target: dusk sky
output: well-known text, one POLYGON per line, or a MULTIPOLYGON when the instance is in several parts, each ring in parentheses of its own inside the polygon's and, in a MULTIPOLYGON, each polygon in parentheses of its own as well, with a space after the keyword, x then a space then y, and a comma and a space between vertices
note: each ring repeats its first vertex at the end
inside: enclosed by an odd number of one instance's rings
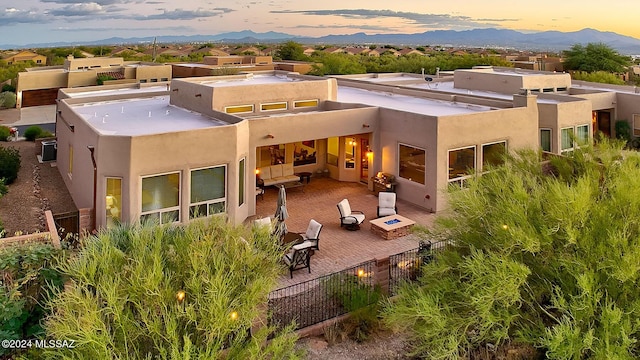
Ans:
POLYGON ((551 30, 576 31, 587 27, 640 38, 637 0, 612 0, 605 2, 590 0, 553 0, 519 1, 488 0, 482 1, 457 0, 439 1, 417 0, 387 1, 375 0, 350 0, 299 1, 287 0, 245 1, 168 0, 0 0, 0 43, 22 45, 33 43, 87 41, 116 37, 130 38, 142 36, 216 34, 233 31, 250 30, 257 32, 277 31, 295 35, 316 37, 331 34, 349 34, 362 31, 368 34, 385 33, 417 33, 432 30, 463 30, 492 27, 531 32, 551 30))

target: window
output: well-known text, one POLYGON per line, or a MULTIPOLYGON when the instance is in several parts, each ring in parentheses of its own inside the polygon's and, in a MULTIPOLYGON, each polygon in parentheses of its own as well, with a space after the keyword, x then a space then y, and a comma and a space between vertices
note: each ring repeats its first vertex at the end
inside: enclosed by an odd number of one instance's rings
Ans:
POLYGON ((540 129, 540 145, 542 150, 547 152, 551 152, 552 150, 552 130, 550 129, 540 129))
POLYGON ((244 158, 240 160, 239 165, 239 169, 238 173, 239 179, 239 206, 243 205, 245 201, 245 170, 246 158, 244 158))
POLYGON ((557 90, 557 92, 566 92, 567 90, 567 88, 565 87, 558 87, 557 90))
POLYGON ((153 79, 150 79, 150 82, 154 83, 152 82, 158 82, 158 79, 156 78, 151 78, 153 79))
POLYGON ((346 139, 345 137, 345 168, 350 169, 355 169, 356 159, 355 160, 356 151, 356 147, 357 143, 356 139, 351 137, 347 137, 346 139))
POLYGON ((504 164, 504 157, 507 151, 507 145, 506 141, 499 142, 490 144, 486 144, 482 146, 482 151, 483 171, 487 167, 495 167, 504 164))
POLYGON ((161 81, 164 82, 168 81, 168 78, 161 78, 161 81))
POLYGON ((142 202, 141 221, 154 221, 161 224, 180 222, 180 172, 166 174, 144 177, 142 179, 141 204, 142 202))
POLYGON ((69 144, 69 148, 68 167, 68 175, 71 179, 72 176, 73 170, 73 145, 69 144))
POLYGON ((287 102, 281 102, 279 103, 275 103, 261 104, 261 111, 269 111, 282 110, 286 110, 287 108, 287 102))
POLYGON ((421 184, 425 184, 425 175, 426 153, 424 149, 402 144, 399 144, 398 156, 399 170, 399 177, 421 184))
POLYGON ((231 114, 246 113, 250 113, 254 111, 254 109, 253 105, 241 105, 237 106, 233 106, 225 107, 225 112, 231 114))
POLYGON ((544 87, 543 92, 547 93, 545 92, 554 92, 554 88, 545 88, 544 87))
POLYGON ((38 59, 39 60, 36 60, 37 65, 38 64, 42 63, 42 60, 38 59))
POLYGON ((317 107, 319 103, 320 102, 316 99, 314 100, 308 100, 294 101, 294 108, 313 107, 317 107))
POLYGON ((573 151, 573 128, 565 128, 561 129, 561 154, 566 153, 573 151))
POLYGON ((294 143, 294 166, 297 166, 311 164, 316 164, 316 153, 315 140, 308 140, 306 141, 298 142, 294 143))
POLYGON ((457 183, 461 186, 464 186, 464 179, 469 178, 475 170, 475 155, 476 147, 472 146, 466 148, 451 150, 448 153, 448 161, 449 183, 457 183))
POLYGON ((107 177, 106 180, 105 205, 106 217, 106 223, 107 227, 111 227, 117 224, 121 221, 122 195, 122 178, 115 178, 107 177))
POLYGON ((633 135, 636 136, 640 136, 640 114, 633 114, 633 135))
POLYGON ((195 170, 191 171, 191 187, 189 217, 190 219, 209 216, 220 213, 226 212, 226 165, 215 167, 195 170))
POLYGON ((339 138, 337 137, 332 137, 327 139, 327 164, 329 165, 338 166, 339 150, 339 138))
POLYGON ((589 143, 589 125, 580 125, 576 127, 576 139, 578 144, 581 145, 585 145, 589 143))
POLYGON ((140 79, 140 83, 147 83, 147 80, 145 79, 140 79))

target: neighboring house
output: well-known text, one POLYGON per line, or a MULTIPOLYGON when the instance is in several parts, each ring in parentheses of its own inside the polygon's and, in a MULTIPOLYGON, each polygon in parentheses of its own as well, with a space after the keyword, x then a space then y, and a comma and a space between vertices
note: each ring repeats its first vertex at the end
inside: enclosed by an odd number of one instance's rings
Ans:
POLYGON ((371 50, 368 49, 370 48, 347 48, 346 47, 345 52, 352 55, 364 55, 371 50))
POLYGON ((174 78, 198 77, 216 75, 227 75, 236 74, 240 72, 269 71, 273 70, 277 67, 273 62, 271 56, 236 56, 231 55, 227 56, 204 56, 202 64, 182 63, 172 63, 172 74, 174 78))
POLYGON ((640 132, 640 96, 629 87, 599 88, 587 83, 573 84, 568 74, 531 72, 506 68, 480 68, 455 71, 454 76, 427 81, 419 74, 368 74, 323 78, 276 72, 173 80, 169 91, 164 87, 140 88, 124 85, 96 93, 94 88, 61 90, 56 128, 58 156, 57 165, 78 208, 95 208, 97 227, 109 226, 114 220, 129 221, 153 218, 163 223, 186 222, 194 218, 224 213, 236 225, 256 213, 255 170, 283 161, 297 172, 328 171, 330 177, 340 181, 364 183, 373 188, 371 177, 379 172, 391 173, 397 180, 397 197, 430 211, 447 209, 443 189, 452 184, 464 187, 466 179, 500 161, 500 154, 518 149, 541 149, 558 154, 573 150, 579 143, 592 141, 592 131, 604 129, 607 115, 609 130, 613 130, 613 118, 637 118, 640 132))
POLYGON ((415 49, 407 48, 403 48, 405 49, 401 49, 398 53, 402 56, 414 55, 418 55, 422 56, 425 54, 415 49))
POLYGON ((14 64, 14 63, 31 61, 38 65, 46 65, 46 56, 41 55, 30 51, 19 51, 21 52, 4 57, 3 60, 7 62, 8 65, 14 64))
POLYGON ((201 53, 206 55, 204 56, 229 56, 229 53, 226 52, 218 48, 214 48, 206 47, 195 51, 193 52, 197 53, 201 53))
POLYGON ((311 56, 314 52, 318 51, 315 48, 311 47, 305 47, 303 51, 304 55, 309 56, 311 56))
POLYGON ((321 50, 325 53, 331 54, 344 53, 346 52, 345 49, 336 47, 330 47, 323 50, 321 50))
POLYGON ((52 105, 56 103, 58 89, 97 85, 98 76, 106 73, 115 80, 103 82, 105 85, 119 83, 149 83, 169 81, 172 77, 170 65, 128 61, 124 61, 123 58, 113 57, 75 58, 68 56, 63 67, 45 67, 31 68, 18 74, 16 90, 17 100, 17 108, 46 105, 52 105))

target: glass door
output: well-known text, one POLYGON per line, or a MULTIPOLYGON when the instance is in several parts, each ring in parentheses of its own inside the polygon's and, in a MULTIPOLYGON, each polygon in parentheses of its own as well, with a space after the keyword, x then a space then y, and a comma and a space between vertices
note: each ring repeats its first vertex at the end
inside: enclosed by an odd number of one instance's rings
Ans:
POLYGON ((368 175, 369 155, 370 153, 368 139, 364 138, 360 138, 360 161, 361 165, 360 170, 360 182, 368 183, 369 173, 368 175))

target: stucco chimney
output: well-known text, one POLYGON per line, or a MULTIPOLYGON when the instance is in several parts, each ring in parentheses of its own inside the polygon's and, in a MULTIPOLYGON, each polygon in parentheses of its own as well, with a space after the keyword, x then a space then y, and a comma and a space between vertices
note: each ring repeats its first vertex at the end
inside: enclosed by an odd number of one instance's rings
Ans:
POLYGON ((537 95, 532 95, 530 89, 521 89, 520 94, 513 94, 513 107, 526 107, 533 106, 531 107, 537 106, 537 95))

